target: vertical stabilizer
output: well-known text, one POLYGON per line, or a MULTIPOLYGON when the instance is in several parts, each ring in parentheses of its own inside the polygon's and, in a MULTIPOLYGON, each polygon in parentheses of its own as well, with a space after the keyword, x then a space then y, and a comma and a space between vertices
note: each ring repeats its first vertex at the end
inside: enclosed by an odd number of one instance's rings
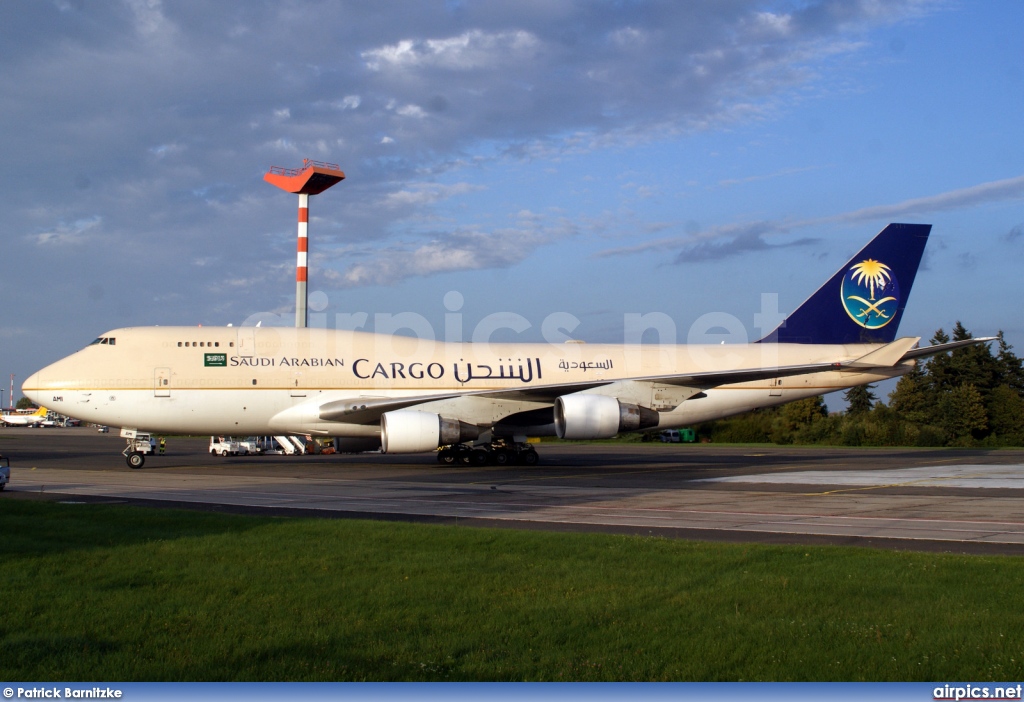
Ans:
POLYGON ((888 343, 894 340, 932 225, 892 223, 888 225, 795 311, 777 328, 760 341, 766 343, 842 344, 863 343, 888 343))

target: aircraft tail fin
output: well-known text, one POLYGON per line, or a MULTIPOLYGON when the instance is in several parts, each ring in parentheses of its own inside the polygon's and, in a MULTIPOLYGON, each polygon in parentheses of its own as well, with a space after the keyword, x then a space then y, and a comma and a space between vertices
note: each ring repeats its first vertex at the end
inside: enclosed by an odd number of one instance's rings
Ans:
POLYGON ((760 340, 764 343, 851 344, 858 343, 891 343, 894 339, 930 233, 931 225, 894 223, 888 225, 773 331, 760 340))

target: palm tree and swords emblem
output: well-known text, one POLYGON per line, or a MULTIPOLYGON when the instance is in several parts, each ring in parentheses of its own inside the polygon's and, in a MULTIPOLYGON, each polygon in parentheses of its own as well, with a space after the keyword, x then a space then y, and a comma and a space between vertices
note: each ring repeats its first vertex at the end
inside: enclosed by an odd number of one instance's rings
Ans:
POLYGON ((841 294, 844 307, 853 321, 864 328, 876 329, 884 326, 890 322, 898 309, 899 299, 899 286, 890 266, 870 258, 852 265, 844 278, 841 287, 841 294))

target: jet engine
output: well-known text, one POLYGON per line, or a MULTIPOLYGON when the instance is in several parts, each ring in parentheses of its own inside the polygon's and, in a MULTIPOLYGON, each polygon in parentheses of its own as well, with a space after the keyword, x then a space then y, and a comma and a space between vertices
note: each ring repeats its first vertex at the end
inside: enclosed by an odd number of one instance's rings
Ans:
POLYGON ((381 445, 384 453, 415 453, 433 451, 442 446, 461 443, 477 438, 480 432, 479 428, 456 419, 445 418, 435 414, 413 410, 397 410, 381 414, 381 445))
POLYGON ((632 431, 654 427, 659 424, 659 417, 656 411, 633 404, 622 402, 614 397, 590 394, 576 393, 563 396, 556 399, 554 409, 555 425, 557 436, 563 439, 592 439, 611 438, 621 431, 632 431))

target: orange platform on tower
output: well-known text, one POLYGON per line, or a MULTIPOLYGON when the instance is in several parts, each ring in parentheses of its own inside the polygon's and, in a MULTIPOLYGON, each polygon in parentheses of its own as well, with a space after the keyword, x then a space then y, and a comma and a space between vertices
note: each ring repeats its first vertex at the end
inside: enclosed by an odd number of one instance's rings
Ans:
POLYGON ((344 179, 345 175, 340 169, 338 164, 327 163, 304 159, 302 168, 292 169, 274 166, 264 176, 264 180, 287 192, 299 194, 315 195, 321 193, 344 179))

